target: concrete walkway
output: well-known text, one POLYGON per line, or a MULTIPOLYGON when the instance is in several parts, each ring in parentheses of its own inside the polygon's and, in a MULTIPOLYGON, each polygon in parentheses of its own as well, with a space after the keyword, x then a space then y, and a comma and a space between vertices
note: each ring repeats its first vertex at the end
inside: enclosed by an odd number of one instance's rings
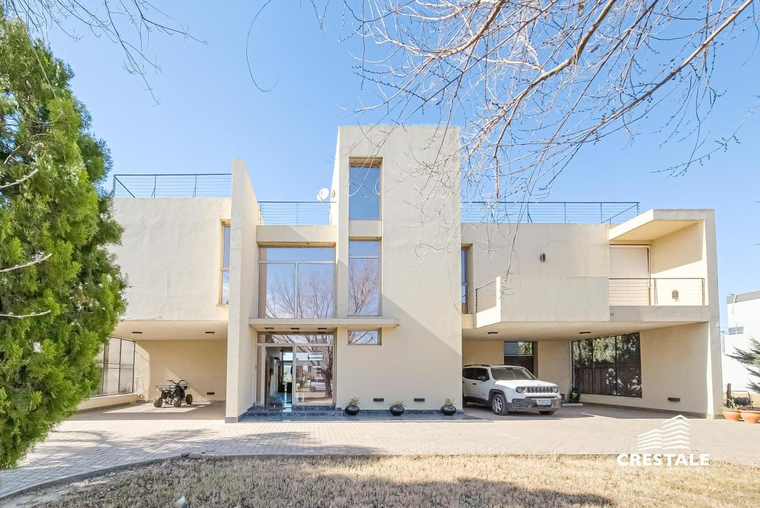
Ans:
MULTIPOLYGON (((467 408, 467 414, 478 418, 455 421, 394 421, 334 422, 305 421, 289 422, 251 421, 233 424, 223 424, 223 405, 213 405, 155 409, 150 403, 133 406, 80 413, 58 426, 56 430, 13 470, 0 471, 0 498, 34 486, 136 462, 174 457, 186 453, 202 453, 226 455, 293 454, 317 455, 330 454, 612 454, 636 452, 638 435, 657 428, 673 414, 589 406, 578 408, 563 408, 552 417, 524 414, 496 417, 484 408, 467 408)), ((709 453, 711 460, 760 466, 760 426, 722 420, 690 419, 691 453, 709 453)))

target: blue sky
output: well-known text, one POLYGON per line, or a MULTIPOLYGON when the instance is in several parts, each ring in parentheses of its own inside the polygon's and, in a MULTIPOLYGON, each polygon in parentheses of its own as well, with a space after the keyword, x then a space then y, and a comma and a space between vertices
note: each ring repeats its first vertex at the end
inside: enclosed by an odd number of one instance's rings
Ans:
MULTIPOLYGON (((104 138, 112 151, 115 173, 175 173, 230 172, 232 157, 245 158, 258 197, 267 200, 313 200, 317 190, 330 184, 337 129, 338 125, 358 123, 353 111, 362 93, 348 44, 338 42, 341 19, 332 19, 335 30, 319 31, 310 3, 273 2, 255 24, 250 43, 252 69, 262 87, 274 87, 270 93, 260 93, 251 81, 245 56, 247 31, 260 2, 225 2, 223 7, 208 9, 210 4, 193 0, 174 5, 168 12, 206 44, 154 33, 150 46, 163 70, 148 77, 161 102, 155 103, 139 78, 125 72, 120 48, 79 28, 75 31, 84 37, 76 42, 55 29, 49 36, 54 53, 74 68, 73 90, 90 111, 96 136, 104 138)), ((714 208, 717 216, 720 289, 722 302, 726 294, 759 289, 760 219, 760 114, 750 117, 738 135, 740 143, 677 178, 658 171, 682 159, 689 148, 685 143, 659 147, 657 135, 641 136, 632 141, 618 135, 582 152, 554 184, 549 199, 557 201, 641 201, 644 210, 654 207, 714 208)), ((730 135, 760 95, 760 55, 755 48, 755 35, 749 33, 720 48, 714 84, 725 92, 711 121, 715 136, 730 135)))

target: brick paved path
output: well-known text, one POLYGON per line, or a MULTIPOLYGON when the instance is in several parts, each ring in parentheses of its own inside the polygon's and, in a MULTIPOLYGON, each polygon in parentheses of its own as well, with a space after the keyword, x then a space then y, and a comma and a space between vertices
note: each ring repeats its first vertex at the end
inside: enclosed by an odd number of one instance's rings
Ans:
MULTIPOLYGON (((612 454, 635 452, 639 434, 659 427, 670 414, 588 406, 580 408, 564 408, 552 417, 523 414, 497 418, 482 408, 467 409, 467 413, 484 419, 464 421, 346 422, 282 422, 258 421, 229 424, 222 423, 223 407, 218 405, 155 409, 148 404, 78 414, 62 424, 14 470, 0 471, 0 497, 34 485, 139 461, 166 458, 185 453, 206 453, 236 455, 279 454, 546 454, 612 454)), ((760 426, 722 420, 691 419, 690 424, 693 453, 709 453, 712 461, 725 461, 760 466, 760 426)))

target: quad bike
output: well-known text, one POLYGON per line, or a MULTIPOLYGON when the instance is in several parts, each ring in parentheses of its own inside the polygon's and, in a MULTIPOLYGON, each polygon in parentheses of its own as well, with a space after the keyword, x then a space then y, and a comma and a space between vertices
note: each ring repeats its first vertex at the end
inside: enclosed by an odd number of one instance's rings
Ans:
POLYGON ((160 396, 154 399, 153 403, 155 407, 159 408, 166 404, 170 404, 174 407, 177 408, 181 406, 183 400, 188 405, 192 404, 193 398, 191 394, 187 393, 188 385, 185 380, 180 380, 176 382, 173 380, 167 380, 171 384, 165 385, 157 385, 156 387, 160 392, 160 396))

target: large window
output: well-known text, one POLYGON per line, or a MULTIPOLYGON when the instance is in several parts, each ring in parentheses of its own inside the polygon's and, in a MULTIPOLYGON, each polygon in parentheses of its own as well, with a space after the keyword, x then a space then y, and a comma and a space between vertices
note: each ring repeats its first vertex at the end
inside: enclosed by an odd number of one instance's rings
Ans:
POLYGON ((505 365, 520 366, 535 374, 534 348, 535 344, 531 342, 508 341, 503 343, 503 360, 505 365))
POLYGON ((283 247, 261 247, 260 251, 259 282, 260 293, 259 298, 259 316, 271 318, 334 318, 334 251, 332 247, 319 248, 283 247))
POLYGON ((582 393, 589 394, 631 397, 642 398, 641 375, 640 339, 638 333, 574 341, 572 345, 573 375, 574 386, 582 393))
POLYGON ((351 163, 349 170, 349 220, 380 220, 380 167, 379 160, 370 160, 359 163, 351 163))
POLYGON ((221 278, 220 301, 222 305, 229 305, 230 273, 230 224, 223 224, 223 248, 222 259, 221 278))
POLYGON ((380 242, 376 240, 367 241, 349 241, 349 315, 379 315, 380 311, 380 242))
POLYGON ((134 388, 135 345, 133 341, 116 338, 111 338, 95 359, 102 372, 100 385, 94 395, 111 395, 132 393, 134 388))

